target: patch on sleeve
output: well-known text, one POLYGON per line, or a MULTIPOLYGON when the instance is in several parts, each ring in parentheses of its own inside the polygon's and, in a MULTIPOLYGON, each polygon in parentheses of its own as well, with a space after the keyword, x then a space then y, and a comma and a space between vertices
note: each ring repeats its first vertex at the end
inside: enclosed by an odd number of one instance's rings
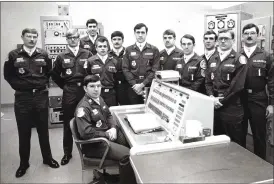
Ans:
POLYGON ((84 108, 83 107, 79 107, 77 110, 77 117, 83 117, 85 115, 84 108))
POLYGON ((242 54, 239 58, 239 62, 242 64, 246 64, 247 62, 246 57, 243 55, 242 54))
POLYGON ((200 67, 205 70, 206 68, 206 64, 205 60, 202 60, 200 63, 200 67))

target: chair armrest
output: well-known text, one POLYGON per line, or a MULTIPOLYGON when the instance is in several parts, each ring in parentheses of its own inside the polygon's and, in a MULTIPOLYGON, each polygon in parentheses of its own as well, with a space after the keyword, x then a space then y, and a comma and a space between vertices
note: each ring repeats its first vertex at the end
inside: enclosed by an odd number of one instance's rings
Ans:
POLYGON ((101 137, 97 138, 93 138, 85 140, 75 140, 75 142, 82 145, 83 144, 87 144, 100 142, 104 142, 108 145, 106 146, 110 146, 110 143, 108 139, 101 137))
POLYGON ((105 142, 106 144, 106 149, 101 160, 99 165, 99 169, 101 169, 103 164, 105 160, 110 147, 110 141, 108 139, 101 137, 97 138, 93 138, 86 140, 75 140, 76 145, 77 144, 82 144, 80 145, 87 144, 102 142, 105 142))

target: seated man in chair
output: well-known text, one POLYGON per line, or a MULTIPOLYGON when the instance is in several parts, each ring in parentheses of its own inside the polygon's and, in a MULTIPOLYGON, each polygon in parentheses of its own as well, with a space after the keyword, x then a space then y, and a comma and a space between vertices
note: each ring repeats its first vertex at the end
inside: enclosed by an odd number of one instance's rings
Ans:
MULTIPOLYGON (((110 142, 110 148, 107 155, 106 159, 116 160, 118 161, 125 156, 129 154, 129 149, 125 138, 123 134, 119 129, 110 112, 106 104, 100 95, 101 93, 101 84, 99 76, 95 75, 87 75, 84 80, 84 89, 86 93, 82 100, 79 103, 76 109, 75 118, 78 130, 80 137, 84 140, 92 138, 101 137, 107 138, 110 142)), ((84 145, 87 147, 83 147, 84 154, 88 157, 102 157, 106 147, 103 143, 99 142, 88 145, 84 145)))

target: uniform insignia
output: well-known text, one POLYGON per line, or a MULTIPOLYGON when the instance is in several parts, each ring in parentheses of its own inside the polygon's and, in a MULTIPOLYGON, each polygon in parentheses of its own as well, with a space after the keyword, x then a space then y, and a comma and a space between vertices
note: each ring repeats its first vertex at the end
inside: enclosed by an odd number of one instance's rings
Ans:
POLYGON ((246 57, 242 55, 239 57, 239 62, 242 64, 246 64, 247 62, 246 57))
POLYGON ((197 69, 197 67, 195 66, 189 66, 188 69, 197 69))
POLYGON ((101 67, 98 65, 94 65, 93 64, 92 69, 97 69, 101 67))
POLYGON ((103 106, 103 109, 107 108, 105 107, 107 106, 103 106))
POLYGON ((178 64, 177 63, 176 68, 182 68, 182 64, 178 64))
POLYGON ((145 53, 145 55, 153 55, 153 53, 145 53))
POLYGON ((71 69, 66 69, 66 74, 70 75, 72 73, 71 69))
POLYGON ((97 109, 93 109, 92 111, 94 115, 98 114, 98 110, 97 109))
POLYGON ((201 74, 204 78, 205 76, 205 70, 203 68, 201 71, 201 74))
POLYGON ((182 58, 175 57, 171 59, 175 60, 180 60, 182 58))
POLYGON ((235 67, 235 65, 231 64, 226 64, 223 66, 230 67, 235 67))
POLYGON ((96 127, 98 128, 102 126, 102 121, 100 120, 96 122, 96 127))
POLYGON ((17 71, 21 74, 24 74, 25 72, 24 68, 19 68, 18 70, 20 71, 17 71))
POLYGON ((84 45, 85 50, 86 49, 89 49, 91 47, 88 45, 84 45))
POLYGON ((135 56, 136 54, 136 52, 131 52, 130 54, 131 56, 135 56))
POLYGON ((266 61, 264 60, 253 60, 253 62, 258 63, 266 63, 266 61))
POLYGON ((64 59, 64 63, 70 63, 70 59, 64 59))
POLYGON ((83 107, 79 107, 77 110, 77 117, 83 117, 85 115, 84 108, 83 107))
POLYGON ((136 66, 136 62, 133 60, 131 63, 131 64, 134 68, 136 66))
POLYGON ((200 66, 202 69, 206 69, 206 64, 205 60, 203 60, 200 62, 200 66))
POLYGON ((164 57, 160 57, 160 60, 164 60, 164 57))
POLYGON ((211 73, 211 80, 215 79, 214 78, 214 73, 211 73))
POLYGON ((212 63, 211 62, 210 67, 216 67, 216 63, 212 63))
POLYGON ((16 62, 23 62, 25 60, 22 58, 18 58, 17 57, 16 62))
POLYGON ((92 100, 90 99, 87 101, 90 103, 92 103, 92 100))

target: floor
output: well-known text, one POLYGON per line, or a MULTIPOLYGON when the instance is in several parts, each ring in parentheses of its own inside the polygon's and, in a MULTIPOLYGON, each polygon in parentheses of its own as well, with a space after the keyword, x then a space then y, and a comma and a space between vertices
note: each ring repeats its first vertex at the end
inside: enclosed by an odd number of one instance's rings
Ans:
MULTIPOLYGON (((18 136, 16 123, 14 114, 13 107, 2 107, 0 111, 4 113, 4 115, 1 119, 1 178, 0 183, 82 183, 82 173, 81 168, 80 157, 77 149, 75 145, 73 151, 73 157, 69 163, 56 169, 53 169, 46 165, 42 164, 42 158, 39 145, 38 136, 35 128, 32 129, 31 148, 30 162, 30 166, 26 173, 23 177, 19 178, 15 178, 15 173, 19 165, 18 140, 18 136)), ((53 158, 60 163, 61 158, 63 157, 62 140, 62 128, 55 128, 53 129, 49 129, 51 147, 53 158)), ((92 169, 90 173, 85 173, 86 178, 92 179, 92 169)), ((112 168, 111 173, 115 173, 112 168)))
MULTIPOLYGON (((15 173, 19 165, 18 141, 18 137, 16 123, 14 114, 13 107, 2 107, 0 111, 4 113, 4 115, 1 119, 1 183, 82 183, 82 176, 80 159, 78 151, 74 145, 73 153, 73 157, 70 162, 70 163, 57 169, 53 169, 47 166, 42 163, 42 158, 39 145, 37 133, 35 128, 33 128, 32 133, 31 147, 30 166, 26 173, 23 177, 19 178, 15 178, 15 173)), ((62 142, 62 128, 55 128, 53 129, 49 129, 50 136, 50 140, 53 157, 59 163, 63 155, 62 142)), ((252 141, 251 137, 247 137, 247 148, 252 151, 253 148, 252 141)), ((92 178, 92 172, 84 174, 89 177, 87 180, 92 178)), ((116 169, 107 170, 111 173, 118 173, 116 169)))

